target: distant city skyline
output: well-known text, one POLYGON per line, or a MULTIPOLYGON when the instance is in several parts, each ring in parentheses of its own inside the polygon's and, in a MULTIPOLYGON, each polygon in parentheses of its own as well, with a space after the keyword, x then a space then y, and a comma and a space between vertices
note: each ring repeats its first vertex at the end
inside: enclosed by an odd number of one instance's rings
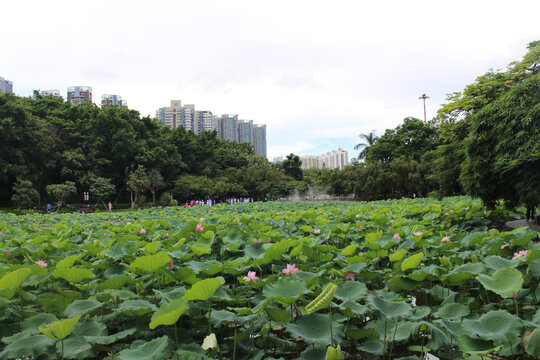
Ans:
POLYGON ((211 131, 216 130, 218 139, 251 144, 256 154, 267 157, 266 125, 253 124, 253 120, 239 120, 237 115, 224 114, 219 117, 208 110, 196 110, 194 104, 182 104, 182 100, 170 100, 170 106, 164 106, 155 111, 155 118, 162 122, 163 125, 172 128, 182 127, 197 134, 203 131, 211 131))
POLYGON ((540 11, 539 0, 518 0, 510 6, 501 0, 456 1, 447 3, 424 0, 372 2, 345 0, 335 3, 301 0, 263 3, 244 0, 189 2, 166 0, 157 2, 96 0, 90 3, 61 0, 50 2, 27 0, 2 3, 2 26, 10 33, 1 39, 0 76, 13 82, 15 95, 31 96, 34 89, 64 89, 75 84, 91 85, 97 102, 102 94, 118 94, 143 116, 151 116, 170 99, 187 99, 202 109, 211 109, 214 114, 240 114, 244 118, 267 124, 268 158, 293 153, 301 155, 316 154, 341 147, 353 158, 359 155, 353 148, 360 140, 357 136, 376 130, 377 136, 401 124, 405 117, 424 118, 423 102, 419 97, 426 93, 426 119, 433 118, 448 94, 461 91, 490 69, 504 69, 510 63, 522 59, 528 43, 540 39, 537 15, 540 11), (36 29, 46 29, 44 36, 37 36, 36 29))

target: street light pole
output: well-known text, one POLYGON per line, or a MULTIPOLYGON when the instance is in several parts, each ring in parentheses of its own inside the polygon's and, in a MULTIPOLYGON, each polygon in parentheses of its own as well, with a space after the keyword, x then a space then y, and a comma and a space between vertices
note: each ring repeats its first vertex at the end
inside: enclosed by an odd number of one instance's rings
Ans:
POLYGON ((421 94, 423 95, 417 99, 421 99, 423 100, 424 112, 424 122, 428 121, 426 119, 426 107, 425 103, 426 99, 427 99, 431 98, 425 94, 421 94))

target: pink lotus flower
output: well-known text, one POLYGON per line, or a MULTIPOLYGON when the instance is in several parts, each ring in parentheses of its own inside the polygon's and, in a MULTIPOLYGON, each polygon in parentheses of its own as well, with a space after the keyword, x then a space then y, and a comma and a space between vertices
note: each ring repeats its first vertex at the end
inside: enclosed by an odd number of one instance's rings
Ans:
POLYGON ((267 240, 268 243, 271 243, 271 239, 269 237, 267 240))
POLYGON ((174 268, 173 267, 173 262, 171 259, 168 264, 170 269, 174 268))
POLYGON ((247 276, 242 278, 245 282, 253 281, 254 282, 260 278, 256 277, 256 272, 254 271, 248 271, 248 272, 247 276))
POLYGON ((419 231, 418 232, 414 232, 413 235, 418 236, 422 236, 423 234, 423 232, 419 231))
POLYGON ((488 215, 488 212, 486 211, 484 211, 484 215, 488 215))
POLYGON ((511 259, 514 260, 519 259, 526 255, 527 255, 528 251, 529 250, 522 250, 517 253, 514 253, 514 257, 511 259))
POLYGON ((358 214, 357 213, 356 218, 360 218, 360 215, 358 214))
POLYGON ((48 264, 42 260, 37 260, 39 261, 35 261, 35 264, 39 265, 40 267, 47 268, 48 266, 48 264))
POLYGON ((355 279, 355 273, 351 271, 349 271, 346 273, 345 280, 348 281, 354 281, 355 279))
POLYGON ((171 235, 169 233, 165 233, 164 236, 164 237, 168 237, 171 235))
POLYGON ((449 242, 450 240, 450 236, 447 236, 443 237, 443 239, 441 239, 441 242, 449 242))
POLYGON ((390 226, 387 228, 390 230, 393 228, 390 226))
POLYGON ((299 271, 298 267, 297 269, 295 265, 296 264, 287 264, 287 268, 283 269, 282 268, 282 273, 284 273, 286 275, 293 275, 299 271))
POLYGON ((395 233, 393 237, 393 239, 401 239, 400 235, 398 234, 400 233, 395 233))
POLYGON ((200 224, 197 224, 195 231, 196 232, 202 232, 204 231, 204 227, 200 224))
POLYGON ((364 230, 364 226, 362 224, 360 227, 361 232, 362 231, 364 230))
POLYGON ((7 256, 10 256, 11 255, 10 251, 8 251, 6 252, 7 256))
POLYGON ((144 235, 147 233, 145 229, 143 228, 141 228, 139 232, 139 234, 144 235))
POLYGON ((500 249, 503 249, 509 246, 509 244, 505 244, 501 245, 500 249))
POLYGON ((106 237, 109 235, 106 233, 104 233, 103 236, 106 237))
POLYGON ((133 223, 131 222, 127 222, 126 225, 131 225, 133 223))
POLYGON ((314 234, 317 235, 318 235, 322 232, 321 231, 320 229, 316 229, 315 231, 314 229, 314 234))

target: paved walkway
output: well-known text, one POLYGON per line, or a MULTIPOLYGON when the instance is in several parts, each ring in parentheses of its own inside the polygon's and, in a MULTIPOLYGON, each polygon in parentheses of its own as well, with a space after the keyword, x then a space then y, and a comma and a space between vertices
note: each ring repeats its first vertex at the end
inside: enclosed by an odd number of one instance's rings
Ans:
POLYGON ((534 223, 534 221, 520 220, 516 220, 516 221, 505 222, 505 227, 510 230, 511 230, 515 229, 519 227, 525 226, 537 231, 540 232, 540 225, 534 223))

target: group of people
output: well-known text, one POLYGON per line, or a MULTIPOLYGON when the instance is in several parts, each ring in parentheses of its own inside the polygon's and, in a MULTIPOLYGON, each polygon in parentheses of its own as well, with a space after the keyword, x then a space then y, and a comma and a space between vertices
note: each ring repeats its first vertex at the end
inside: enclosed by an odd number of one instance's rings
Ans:
MULTIPOLYGON (((189 207, 206 205, 211 206, 216 204, 216 200, 214 200, 210 198, 206 199, 208 200, 192 200, 188 202, 185 203, 185 208, 189 207)), ((253 198, 229 198, 224 201, 224 203, 230 204, 243 203, 248 203, 253 202, 253 198)), ((219 201, 220 203, 223 201, 219 201)))

